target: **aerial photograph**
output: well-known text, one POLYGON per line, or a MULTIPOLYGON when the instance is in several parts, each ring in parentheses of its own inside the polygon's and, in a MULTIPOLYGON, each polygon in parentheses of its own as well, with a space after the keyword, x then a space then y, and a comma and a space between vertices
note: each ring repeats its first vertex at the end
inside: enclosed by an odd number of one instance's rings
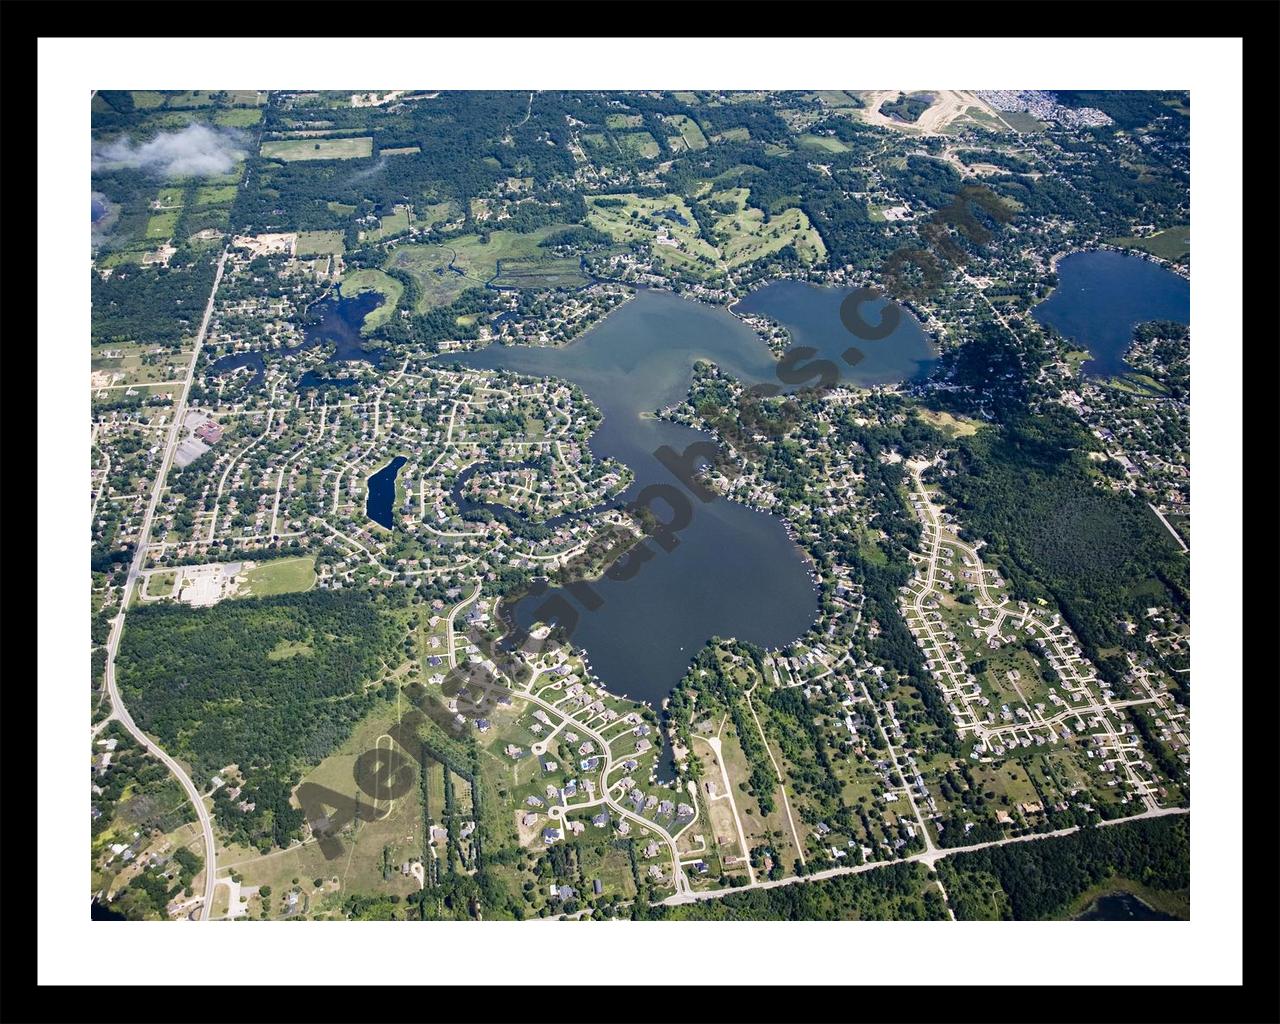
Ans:
MULTIPOLYGON (((74 516, 90 515, 89 575, 67 583, 67 609, 90 588, 89 893, 68 877, 93 921, 444 921, 525 921, 1191 921, 1190 90, 891 89, 793 90, 298 90, 216 88, 206 90, 88 90, 91 162, 89 364, 90 476, 74 516)), ((84 653, 77 608, 63 636, 84 653)), ((59 697, 75 708, 81 675, 59 697)), ((67 361, 63 393, 83 380, 67 361)))

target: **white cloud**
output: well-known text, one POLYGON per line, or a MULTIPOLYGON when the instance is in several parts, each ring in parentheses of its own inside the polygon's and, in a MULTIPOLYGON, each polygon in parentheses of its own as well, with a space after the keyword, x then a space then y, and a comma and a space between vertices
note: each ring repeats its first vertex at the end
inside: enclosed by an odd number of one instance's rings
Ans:
POLYGON ((164 132, 139 145, 128 138, 119 139, 96 148, 93 160, 93 169, 138 168, 165 178, 193 176, 202 177, 224 174, 247 155, 244 133, 231 129, 217 129, 201 124, 192 124, 180 131, 164 132))

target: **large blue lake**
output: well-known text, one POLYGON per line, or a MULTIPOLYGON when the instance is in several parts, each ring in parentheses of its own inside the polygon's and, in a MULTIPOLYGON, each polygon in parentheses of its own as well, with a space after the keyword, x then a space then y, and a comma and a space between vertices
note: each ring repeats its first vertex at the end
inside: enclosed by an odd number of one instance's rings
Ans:
POLYGON ((1058 262, 1058 284, 1050 296, 1031 310, 1034 317, 1091 353, 1081 369, 1088 375, 1103 377, 1116 376, 1133 370, 1124 360, 1136 324, 1154 320, 1168 320, 1189 324, 1190 285, 1186 279, 1156 263, 1138 256, 1110 251, 1075 253, 1058 262))
MULTIPOLYGON (((754 291, 731 308, 735 313, 763 315, 785 326, 790 333, 793 346, 817 349, 811 359, 826 359, 836 364, 840 371, 840 382, 865 386, 894 383, 917 378, 929 372, 938 358, 937 350, 914 317, 900 306, 896 307, 900 318, 895 328, 884 339, 872 340, 856 337, 843 324, 840 313, 842 303, 851 292, 849 288, 819 286, 795 280, 780 280, 754 291), (852 346, 862 353, 862 359, 851 366, 843 355, 852 346)), ((876 327, 887 302, 880 299, 861 305, 860 315, 872 327, 876 327)))
MULTIPOLYGON (((624 462, 636 475, 622 499, 631 500, 648 484, 677 486, 693 506, 692 522, 678 532, 678 545, 669 553, 650 540, 653 556, 629 579, 602 578, 590 584, 602 603, 589 611, 562 592, 580 613, 571 641, 587 651, 593 669, 612 691, 658 704, 681 678, 691 659, 712 636, 736 637, 771 649, 801 637, 817 616, 816 588, 806 558, 778 518, 723 498, 701 503, 654 454, 664 444, 681 453, 692 443, 711 440, 707 434, 653 417, 654 411, 680 401, 687 393, 696 360, 708 360, 745 383, 778 383, 775 357, 755 332, 726 311, 661 291, 643 290, 574 342, 558 349, 498 345, 439 361, 564 379, 579 384, 604 415, 589 443, 594 456, 624 462)), ((835 311, 846 291, 779 282, 751 295, 749 307, 795 327, 796 341, 838 356, 852 341, 835 311)), ((854 369, 841 364, 842 381, 881 383, 915 374, 928 357, 906 327, 904 353, 896 360, 870 357, 854 369)), ((524 600, 516 617, 528 626, 539 602, 524 600)), ((661 519, 671 518, 666 505, 652 506, 661 519)))
MULTIPOLYGON (((553 376, 579 384, 604 415, 589 443, 595 457, 617 459, 631 468, 636 478, 621 498, 631 500, 648 484, 676 485, 693 506, 692 522, 678 532, 678 545, 669 553, 649 541, 654 556, 629 580, 601 579, 590 584, 603 602, 595 611, 581 610, 571 641, 587 651, 593 669, 612 691, 659 704, 683 674, 690 660, 713 635, 734 636, 772 649, 802 636, 817 614, 816 592, 803 555, 778 518, 722 498, 704 503, 693 497, 653 453, 665 444, 678 452, 710 436, 687 427, 653 418, 654 411, 680 400, 687 392, 695 361, 705 358, 745 381, 773 381, 774 357, 757 334, 726 312, 663 292, 644 290, 574 342, 562 348, 498 346, 446 358, 470 367, 508 370, 536 376, 553 376)), ((517 616, 528 626, 540 602, 524 600, 517 616)), ((663 519, 671 518, 669 508, 658 502, 653 509, 663 519)))

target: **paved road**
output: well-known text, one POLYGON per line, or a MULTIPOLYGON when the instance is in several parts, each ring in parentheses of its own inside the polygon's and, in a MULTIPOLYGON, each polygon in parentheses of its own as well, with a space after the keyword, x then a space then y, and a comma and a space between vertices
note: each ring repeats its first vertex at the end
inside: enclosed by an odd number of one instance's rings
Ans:
POLYGON ((219 261, 213 286, 196 339, 180 399, 176 406, 163 458, 157 474, 125 585, 122 589, 120 609, 113 620, 108 642, 105 680, 112 707, 110 718, 120 722, 139 744, 165 764, 182 786, 195 809, 201 826, 205 848, 205 890, 199 914, 199 920, 208 920, 216 882, 216 847, 210 817, 200 794, 182 766, 146 735, 134 722, 116 686, 115 661, 122 635, 130 597, 144 563, 153 519, 182 429, 189 394, 200 350, 207 332, 215 297, 222 278, 227 252, 225 248, 219 261))
MULTIPOLYGON (((667 898, 660 902, 671 905, 716 898, 753 888, 771 888, 838 876, 865 872, 888 866, 899 861, 877 861, 854 866, 829 868, 806 876, 794 876, 771 881, 760 881, 752 885, 688 893, 667 898)), ((1059 837, 1072 834, 1080 830, 1077 825, 1065 829, 1008 838, 962 847, 935 849, 903 858, 901 862, 921 862, 932 868, 937 861, 953 855, 992 847, 1059 837)), ((1191 813, 1186 808, 1156 808, 1133 816, 1100 822, 1097 828, 1118 825, 1140 819, 1191 813)))

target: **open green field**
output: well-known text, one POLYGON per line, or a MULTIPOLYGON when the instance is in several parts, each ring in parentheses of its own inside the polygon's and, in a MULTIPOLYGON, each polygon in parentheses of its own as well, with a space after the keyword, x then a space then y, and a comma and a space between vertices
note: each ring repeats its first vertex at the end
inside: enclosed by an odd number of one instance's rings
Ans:
POLYGON ((304 782, 320 785, 360 802, 363 810, 358 820, 340 833, 344 855, 329 861, 315 840, 264 856, 252 850, 228 848, 220 855, 219 863, 241 875, 245 886, 271 885, 270 917, 286 917, 285 895, 296 887, 306 896, 306 918, 342 917, 341 905, 351 893, 399 895, 403 897, 419 888, 414 877, 401 875, 400 864, 423 855, 421 788, 417 781, 417 763, 406 756, 402 772, 412 774, 413 782, 405 796, 376 802, 358 789, 353 776, 356 759, 376 746, 386 748, 392 744, 385 731, 394 726, 399 715, 394 700, 377 708, 357 725, 350 739, 305 776, 304 782), (390 878, 384 878, 384 860, 391 864, 390 878))
POLYGON ((621 133, 615 136, 618 146, 623 152, 646 159, 651 159, 658 156, 661 150, 657 142, 649 132, 645 131, 621 133))
POLYGON ((1108 240, 1110 244, 1123 247, 1140 249, 1165 260, 1178 261, 1190 253, 1190 227, 1188 225, 1169 228, 1147 237, 1112 238, 1108 240))
POLYGON ((235 106, 261 106, 266 103, 268 96, 266 92, 258 90, 227 90, 228 101, 235 106))
POLYGON ((862 106, 861 101, 852 96, 848 92, 841 90, 817 90, 814 94, 815 98, 828 106, 840 108, 849 107, 857 108, 862 106))
POLYGON ((251 596, 263 597, 279 594, 309 590, 315 584, 314 556, 278 559, 260 564, 246 574, 246 580, 236 593, 236 597, 251 596))
POLYGON ((176 210, 159 211, 152 215, 148 222, 145 235, 146 239, 166 240, 171 237, 180 212, 176 210))
POLYGON ((348 298, 366 291, 377 291, 385 297, 383 303, 367 315, 361 329, 362 333, 367 333, 377 328, 391 316, 399 302, 404 290, 404 284, 378 269, 363 269, 344 275, 341 283, 343 296, 348 298))
POLYGON ((389 257, 384 267, 405 271, 413 277, 419 288, 418 312, 452 303, 466 288, 480 286, 485 282, 471 279, 449 269, 454 256, 454 250, 451 246, 433 245, 400 245, 389 257))
POLYGON ((1041 133, 1045 131, 1045 124, 1024 111, 1003 111, 999 113, 1001 119, 1017 132, 1024 133, 1041 133))
POLYGON ((922 419, 952 437, 969 436, 976 433, 983 425, 980 421, 954 415, 948 412, 921 408, 916 411, 922 419))
POLYGON ((430 203, 420 208, 415 208, 414 220, 419 227, 429 228, 446 222, 458 215, 458 209, 452 201, 447 200, 443 202, 430 203))
MULTIPOLYGON (((486 244, 476 235, 468 235, 453 239, 446 245, 400 245, 390 256, 384 267, 403 270, 413 276, 420 288, 419 313, 452 302, 466 289, 481 286, 496 276, 500 265, 508 269, 515 260, 514 273, 537 276, 535 265, 549 267, 545 273, 558 278, 566 272, 560 261, 549 259, 537 243, 568 225, 554 224, 524 234, 506 231, 492 231, 486 244)), ((515 287, 552 287, 556 286, 526 281, 509 285, 515 287)))
POLYGON ((803 148, 822 150, 826 152, 838 153, 849 152, 849 147, 839 139, 832 136, 822 136, 810 134, 805 134, 798 137, 797 142, 803 148))
POLYGON ((673 97, 680 102, 690 105, 698 105, 699 101, 695 93, 687 91, 677 91, 672 93, 673 97))
POLYGON ((141 110, 154 109, 164 106, 167 98, 162 92, 135 90, 131 92, 135 109, 141 110))
POLYGON ((262 118, 262 110, 258 108, 231 108, 217 111, 214 116, 214 122, 220 126, 246 128, 258 124, 262 118))
POLYGON ((193 108, 212 106, 216 103, 215 92, 208 90, 194 90, 179 93, 168 98, 167 106, 172 109, 193 108))
POLYGON ((644 122, 643 116, 639 114, 629 114, 616 113, 607 115, 605 124, 610 129, 633 128, 640 127, 644 122))
POLYGON ((296 247, 296 256, 307 256, 325 254, 341 254, 344 250, 344 233, 340 231, 298 232, 296 247))
POLYGON ((237 188, 233 185, 216 185, 214 186, 202 186, 197 189, 195 200, 197 206, 210 205, 219 205, 233 202, 236 196, 237 188))
POLYGON ((344 216, 354 213, 356 208, 354 205, 344 204, 333 201, 329 201, 325 205, 330 211, 344 216))
POLYGON ((177 571, 155 572, 147 577, 145 591, 146 596, 156 598, 167 597, 172 594, 177 577, 177 571))
POLYGON ((285 161, 325 160, 363 158, 372 156, 372 138, 366 136, 350 138, 279 140, 264 142, 261 149, 261 157, 285 161))
POLYGON ((731 141, 744 142, 749 141, 751 137, 749 129, 744 126, 738 126, 729 129, 713 137, 713 141, 718 142, 731 141))
POLYGON ((687 115, 678 114, 665 116, 663 120, 674 128, 679 134, 668 141, 673 149, 681 148, 679 144, 683 143, 683 148, 691 150, 699 150, 707 148, 708 142, 699 125, 687 115))

